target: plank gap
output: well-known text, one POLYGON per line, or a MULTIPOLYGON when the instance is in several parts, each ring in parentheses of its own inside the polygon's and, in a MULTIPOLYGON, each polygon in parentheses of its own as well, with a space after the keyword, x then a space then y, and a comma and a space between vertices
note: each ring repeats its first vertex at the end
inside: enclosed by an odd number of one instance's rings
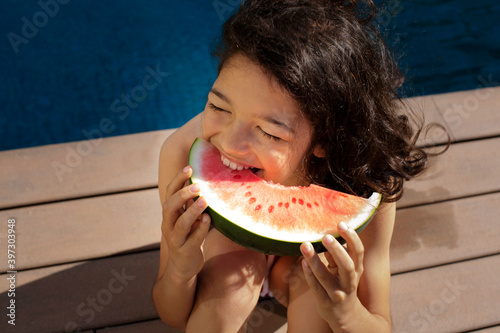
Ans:
POLYGON ((496 324, 495 324, 493 325, 492 325, 476 328, 472 330, 468 331, 464 332, 466 333, 481 332, 500 332, 500 325, 496 324))
MULTIPOLYGON (((456 144, 466 143, 492 139, 500 138, 500 135, 496 134, 495 135, 483 136, 479 136, 472 138, 453 140, 450 136, 450 146, 456 144)), ((418 145, 419 148, 427 149, 430 148, 437 148, 446 146, 447 145, 442 143, 439 143, 435 144, 430 144, 418 145)))
POLYGON ((138 192, 146 190, 157 189, 157 186, 149 187, 144 187, 120 191, 108 192, 99 193, 90 195, 86 195, 75 197, 70 197, 62 199, 54 200, 50 200, 42 202, 33 203, 29 203, 21 205, 12 206, 0 208, 0 212, 8 210, 18 209, 25 208, 30 208, 50 204, 60 203, 73 201, 77 201, 83 199, 96 198, 114 195, 129 193, 138 192))
MULTIPOLYGON (((139 250, 141 249, 131 249, 130 251, 126 251, 106 256, 101 256, 90 258, 83 260, 76 260, 63 262, 55 264, 39 265, 41 266, 31 267, 26 269, 22 269, 16 270, 17 273, 26 272, 37 270, 50 268, 54 268, 70 264, 86 263, 90 263, 98 260, 125 257, 132 254, 145 254, 151 252, 159 251, 159 241, 158 244, 158 248, 139 250)), ((6 274, 6 272, 0 272, 0 274, 6 274)))
POLYGON ((414 204, 406 205, 402 207, 397 207, 397 210, 400 210, 413 208, 420 207, 437 204, 442 203, 449 202, 457 200, 465 199, 478 197, 495 194, 500 193, 500 190, 494 190, 492 191, 488 191, 480 193, 473 194, 447 198, 448 199, 438 199, 434 201, 414 204))
POLYGON ((500 252, 495 252, 497 253, 492 253, 484 255, 477 256, 461 260, 456 260, 440 264, 435 265, 431 265, 420 268, 414 269, 410 269, 405 271, 394 273, 391 274, 391 277, 412 273, 420 271, 423 271, 435 268, 442 267, 450 266, 456 264, 470 262, 480 259, 483 259, 500 255, 500 252))

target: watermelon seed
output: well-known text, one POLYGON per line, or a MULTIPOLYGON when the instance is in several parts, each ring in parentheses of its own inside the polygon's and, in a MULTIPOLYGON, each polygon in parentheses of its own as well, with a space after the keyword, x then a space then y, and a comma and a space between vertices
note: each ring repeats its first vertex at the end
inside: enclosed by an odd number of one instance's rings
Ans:
POLYGON ((299 199, 298 201, 300 205, 303 205, 304 203, 303 199, 299 199))
POLYGON ((253 194, 249 191, 250 192, 246 192, 245 195, 247 197, 252 195, 253 194))
POLYGON ((312 205, 309 203, 307 203, 307 207, 310 208, 312 208, 312 205))
POLYGON ((255 211, 257 211, 261 210, 262 206, 261 205, 257 205, 255 208, 255 211))
POLYGON ((288 208, 289 207, 289 203, 285 203, 285 208, 288 208))
POLYGON ((294 203, 295 204, 297 200, 295 199, 297 198, 292 198, 292 203, 294 203))
POLYGON ((252 204, 256 202, 256 198, 254 197, 253 197, 249 199, 249 204, 252 204))
POLYGON ((236 179, 241 179, 242 178, 241 175, 234 175, 233 178, 236 179))
POLYGON ((271 205, 271 207, 270 205, 268 209, 269 213, 272 213, 274 209, 274 206, 271 205))
POLYGON ((280 201, 278 204, 278 207, 282 207, 283 205, 282 201, 281 203, 280 201))
POLYGON ((319 207, 319 204, 316 202, 314 202, 314 205, 319 207))

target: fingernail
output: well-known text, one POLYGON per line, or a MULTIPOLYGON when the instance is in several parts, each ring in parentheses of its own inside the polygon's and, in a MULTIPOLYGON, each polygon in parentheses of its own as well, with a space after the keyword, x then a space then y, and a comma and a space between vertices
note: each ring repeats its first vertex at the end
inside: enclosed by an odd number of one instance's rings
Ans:
POLYGON ((338 225, 338 229, 341 231, 345 231, 348 230, 348 227, 346 223, 342 222, 341 221, 338 225))
POLYGON ((199 207, 204 207, 206 204, 206 202, 204 198, 200 197, 196 202, 199 207))
POLYGON ((182 171, 187 174, 189 172, 190 168, 190 166, 186 166, 182 171))
POLYGON ((199 185, 198 184, 194 184, 190 186, 190 191, 193 193, 195 193, 199 191, 200 189, 199 185))
POLYGON ((314 250, 313 249, 312 245, 309 243, 305 243, 303 251, 304 251, 304 254, 311 255, 312 255, 314 250))
POLYGON ((209 217, 207 215, 203 215, 202 218, 202 223, 208 223, 209 221, 209 217))
POLYGON ((329 235, 325 235, 324 237, 324 241, 323 239, 324 244, 328 245, 332 244, 334 239, 333 236, 332 236, 328 234, 329 235))

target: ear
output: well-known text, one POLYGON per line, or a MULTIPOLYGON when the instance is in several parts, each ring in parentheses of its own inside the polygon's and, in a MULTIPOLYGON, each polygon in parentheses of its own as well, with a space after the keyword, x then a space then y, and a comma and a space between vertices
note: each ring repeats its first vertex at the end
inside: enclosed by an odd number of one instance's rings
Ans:
POLYGON ((313 150, 313 155, 319 158, 324 158, 326 155, 325 151, 318 143, 313 150))

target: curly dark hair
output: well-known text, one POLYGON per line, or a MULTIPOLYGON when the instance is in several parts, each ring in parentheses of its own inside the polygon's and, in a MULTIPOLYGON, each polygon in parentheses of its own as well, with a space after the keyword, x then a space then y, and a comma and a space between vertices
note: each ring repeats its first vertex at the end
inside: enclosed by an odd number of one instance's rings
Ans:
POLYGON ((375 191, 383 194, 383 200, 389 202, 398 200, 402 195, 404 181, 416 176, 427 168, 429 155, 425 150, 415 145, 423 125, 414 133, 407 116, 399 112, 401 101, 397 91, 405 79, 375 23, 376 11, 373 1, 298 0, 245 0, 235 14, 225 22, 220 39, 213 53, 219 60, 218 72, 234 54, 242 54, 259 64, 265 73, 275 78, 296 100, 304 117, 309 121, 313 129, 312 142, 304 160, 306 173, 312 183, 364 197, 368 197, 375 191), (324 150, 326 157, 317 157, 312 152, 318 143, 324 150))

